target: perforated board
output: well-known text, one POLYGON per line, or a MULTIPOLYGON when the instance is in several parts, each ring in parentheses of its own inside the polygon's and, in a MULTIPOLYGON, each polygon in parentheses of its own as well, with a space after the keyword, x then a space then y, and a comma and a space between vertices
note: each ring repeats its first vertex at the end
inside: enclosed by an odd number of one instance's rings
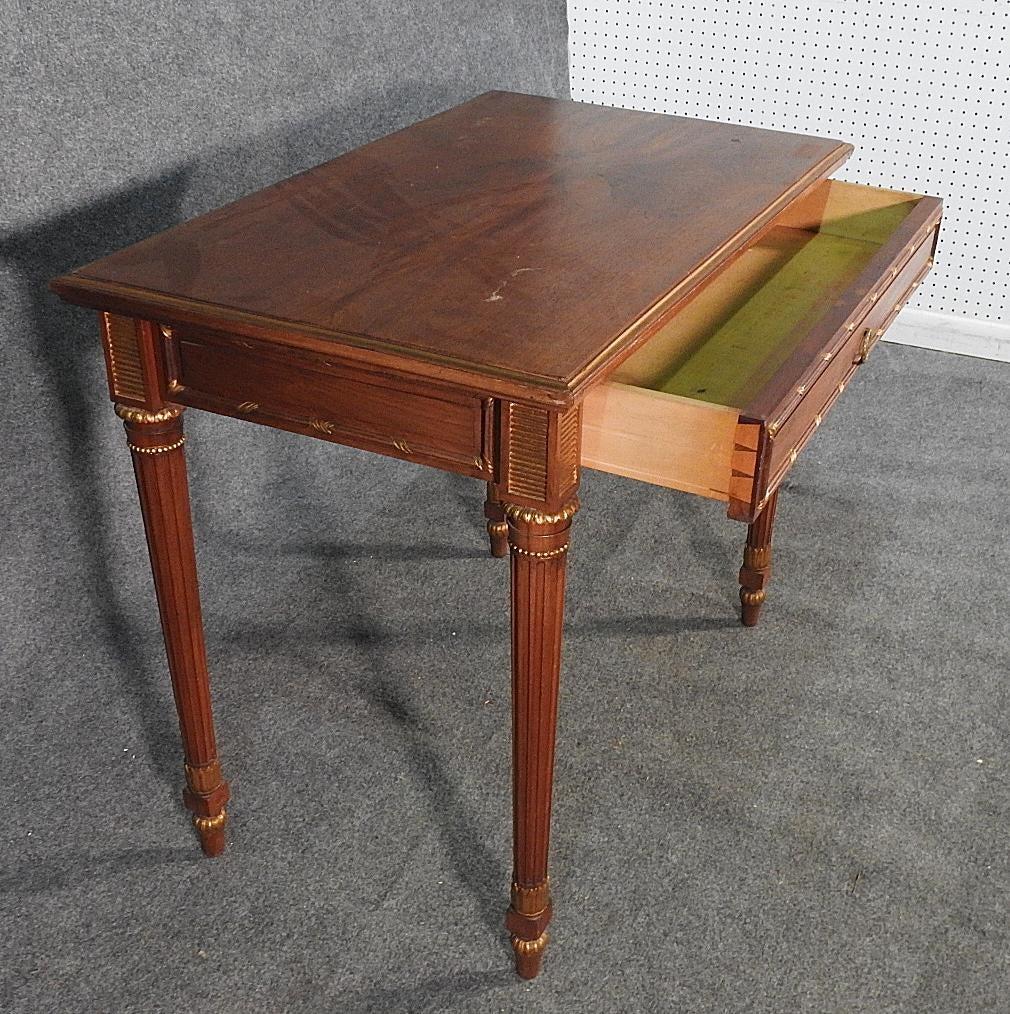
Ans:
POLYGON ((1010 205, 1007 192, 1010 156, 1010 2, 827 0, 801 3, 772 0, 708 0, 704 2, 609 2, 596 4, 569 0, 570 60, 573 99, 821 135, 853 142, 857 151, 837 175, 850 181, 941 196, 946 205, 937 263, 912 303, 923 310, 1010 323, 1010 205))

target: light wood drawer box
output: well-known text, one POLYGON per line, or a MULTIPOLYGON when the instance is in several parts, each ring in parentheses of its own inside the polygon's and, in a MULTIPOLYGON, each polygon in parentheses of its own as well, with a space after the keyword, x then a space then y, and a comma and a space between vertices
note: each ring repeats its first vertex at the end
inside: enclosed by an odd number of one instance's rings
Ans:
POLYGON ((932 198, 829 180, 819 183, 786 210, 748 248, 679 303, 664 326, 616 370, 610 381, 587 394, 583 410, 582 465, 726 501, 732 518, 752 522, 857 368, 931 265, 942 204, 932 198))

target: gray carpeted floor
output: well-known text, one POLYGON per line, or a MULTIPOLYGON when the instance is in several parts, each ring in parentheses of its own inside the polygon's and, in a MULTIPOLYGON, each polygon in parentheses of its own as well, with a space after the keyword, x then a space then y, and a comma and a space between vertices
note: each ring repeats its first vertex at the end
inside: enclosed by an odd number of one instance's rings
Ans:
POLYGON ((89 588, 25 641, 3 742, 6 833, 0 900, 3 1011, 430 1011, 950 1012, 1007 1010, 1010 787, 1007 491, 1010 366, 882 344, 797 465, 780 503, 775 582, 759 628, 737 626, 735 576, 745 528, 726 519, 721 505, 596 473, 586 474, 571 561, 553 848, 556 919, 543 977, 530 985, 514 978, 502 918, 509 875, 507 563, 485 556, 480 484, 389 460, 190 413, 190 459, 219 736, 234 795, 229 850, 220 861, 202 860, 179 800, 180 768, 171 703, 124 448, 108 457, 109 504, 96 503, 87 545, 100 547, 108 527, 134 549, 96 580, 107 608, 96 608, 89 588))

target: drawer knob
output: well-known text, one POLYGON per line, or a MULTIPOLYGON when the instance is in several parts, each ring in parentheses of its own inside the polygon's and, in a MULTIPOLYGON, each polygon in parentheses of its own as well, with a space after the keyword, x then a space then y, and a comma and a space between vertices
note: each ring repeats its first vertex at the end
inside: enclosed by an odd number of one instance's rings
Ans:
POLYGON ((860 348, 854 363, 857 365, 865 363, 874 344, 884 333, 884 328, 865 328, 860 344, 860 348))

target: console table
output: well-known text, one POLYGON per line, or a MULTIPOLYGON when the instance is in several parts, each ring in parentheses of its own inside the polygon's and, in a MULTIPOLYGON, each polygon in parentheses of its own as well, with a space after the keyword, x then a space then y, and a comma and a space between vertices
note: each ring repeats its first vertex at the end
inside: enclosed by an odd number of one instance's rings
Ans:
POLYGON ((66 300, 99 310, 110 392, 132 453, 184 748, 185 799, 207 855, 223 851, 228 795, 215 741, 187 488, 183 407, 215 412, 452 471, 488 483, 485 507, 493 553, 511 556, 514 872, 506 923, 522 977, 538 974, 552 914, 548 855, 566 560, 582 465, 724 500, 730 516, 750 525, 741 580, 745 622, 753 622, 763 597, 776 492, 796 456, 931 262, 941 208, 936 199, 829 181, 852 147, 832 140, 494 91, 56 279, 51 287, 66 300))

